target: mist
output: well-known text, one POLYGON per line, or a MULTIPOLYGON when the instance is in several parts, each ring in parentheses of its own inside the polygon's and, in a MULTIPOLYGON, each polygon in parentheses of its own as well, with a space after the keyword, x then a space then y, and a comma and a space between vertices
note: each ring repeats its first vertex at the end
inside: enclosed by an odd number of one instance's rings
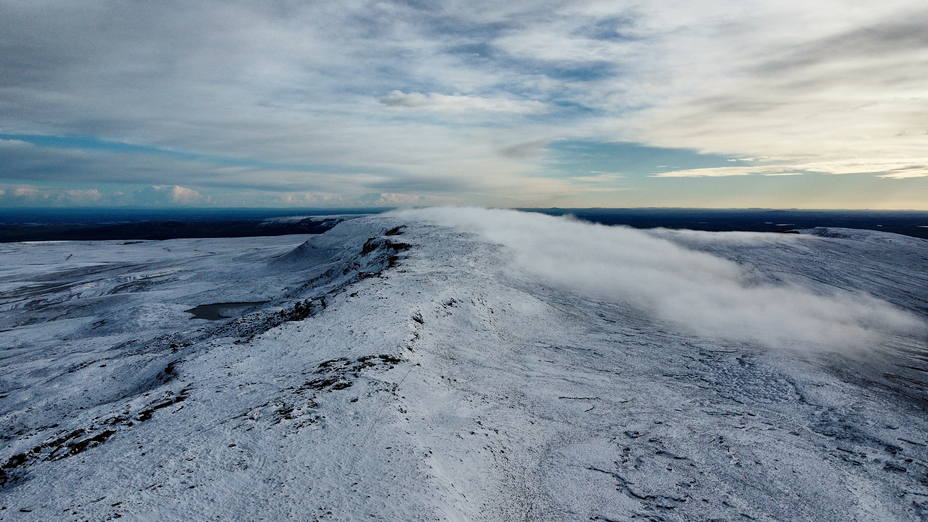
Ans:
POLYGON ((865 293, 836 290, 824 295, 794 284, 759 283, 749 276, 749 268, 713 255, 688 249, 640 230, 581 222, 574 219, 508 210, 471 208, 428 208, 393 212, 397 217, 447 226, 475 234, 504 247, 511 253, 511 267, 554 287, 599 299, 632 305, 659 320, 670 322, 694 334, 715 338, 754 343, 777 349, 821 350, 864 349, 890 336, 911 334, 924 328, 922 321, 912 314, 865 293))

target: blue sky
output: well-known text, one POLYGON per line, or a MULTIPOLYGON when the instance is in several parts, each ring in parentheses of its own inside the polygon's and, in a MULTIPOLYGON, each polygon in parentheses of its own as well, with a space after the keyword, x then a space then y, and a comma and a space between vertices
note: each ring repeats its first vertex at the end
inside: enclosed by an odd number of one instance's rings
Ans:
POLYGON ((214 1, 38 0, 0 2, 0 206, 297 206, 308 207, 462 205, 561 207, 633 207, 928 208, 928 6, 912 0, 878 2, 821 0, 810 4, 773 1, 541 1, 515 3, 419 1, 271 2, 214 1))

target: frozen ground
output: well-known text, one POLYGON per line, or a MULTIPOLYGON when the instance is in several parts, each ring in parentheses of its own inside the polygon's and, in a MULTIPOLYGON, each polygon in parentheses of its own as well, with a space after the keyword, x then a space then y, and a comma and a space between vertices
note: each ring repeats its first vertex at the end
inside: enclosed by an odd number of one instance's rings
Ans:
POLYGON ((138 242, 0 244, 0 520, 884 520, 928 520, 928 422, 926 412, 928 241, 881 233, 819 228, 801 235, 700 233, 607 228, 543 216, 480 210, 426 210, 350 220, 319 236, 138 242), (203 305, 227 318, 203 320, 187 311, 203 305))

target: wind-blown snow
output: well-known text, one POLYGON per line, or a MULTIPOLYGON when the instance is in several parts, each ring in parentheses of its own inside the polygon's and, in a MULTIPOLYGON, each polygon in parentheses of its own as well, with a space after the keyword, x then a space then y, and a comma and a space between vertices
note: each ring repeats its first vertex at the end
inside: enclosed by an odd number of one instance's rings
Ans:
POLYGON ((710 520, 914 520, 928 518, 928 423, 925 419, 926 345, 922 325, 928 313, 928 242, 875 232, 817 230, 805 235, 636 232, 513 212, 465 210, 426 211, 347 220, 321 236, 139 242, 71 242, 0 245, 0 520, 710 520), (241 316, 209 322, 185 312, 199 305, 262 302, 253 309, 227 307, 241 316), (782 333, 772 320, 752 316, 758 310, 780 317, 782 333), (690 307, 673 304, 675 285, 690 307))

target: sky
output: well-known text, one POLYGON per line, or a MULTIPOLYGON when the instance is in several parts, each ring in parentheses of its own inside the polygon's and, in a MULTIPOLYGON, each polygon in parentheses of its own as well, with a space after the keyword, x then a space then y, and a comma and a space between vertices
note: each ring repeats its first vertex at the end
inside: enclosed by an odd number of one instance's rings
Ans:
POLYGON ((473 205, 504 207, 634 207, 928 209, 928 4, 914 0, 818 0, 814 2, 707 0, 673 1, 338 1, 0 0, 0 206, 355 207, 473 205))

